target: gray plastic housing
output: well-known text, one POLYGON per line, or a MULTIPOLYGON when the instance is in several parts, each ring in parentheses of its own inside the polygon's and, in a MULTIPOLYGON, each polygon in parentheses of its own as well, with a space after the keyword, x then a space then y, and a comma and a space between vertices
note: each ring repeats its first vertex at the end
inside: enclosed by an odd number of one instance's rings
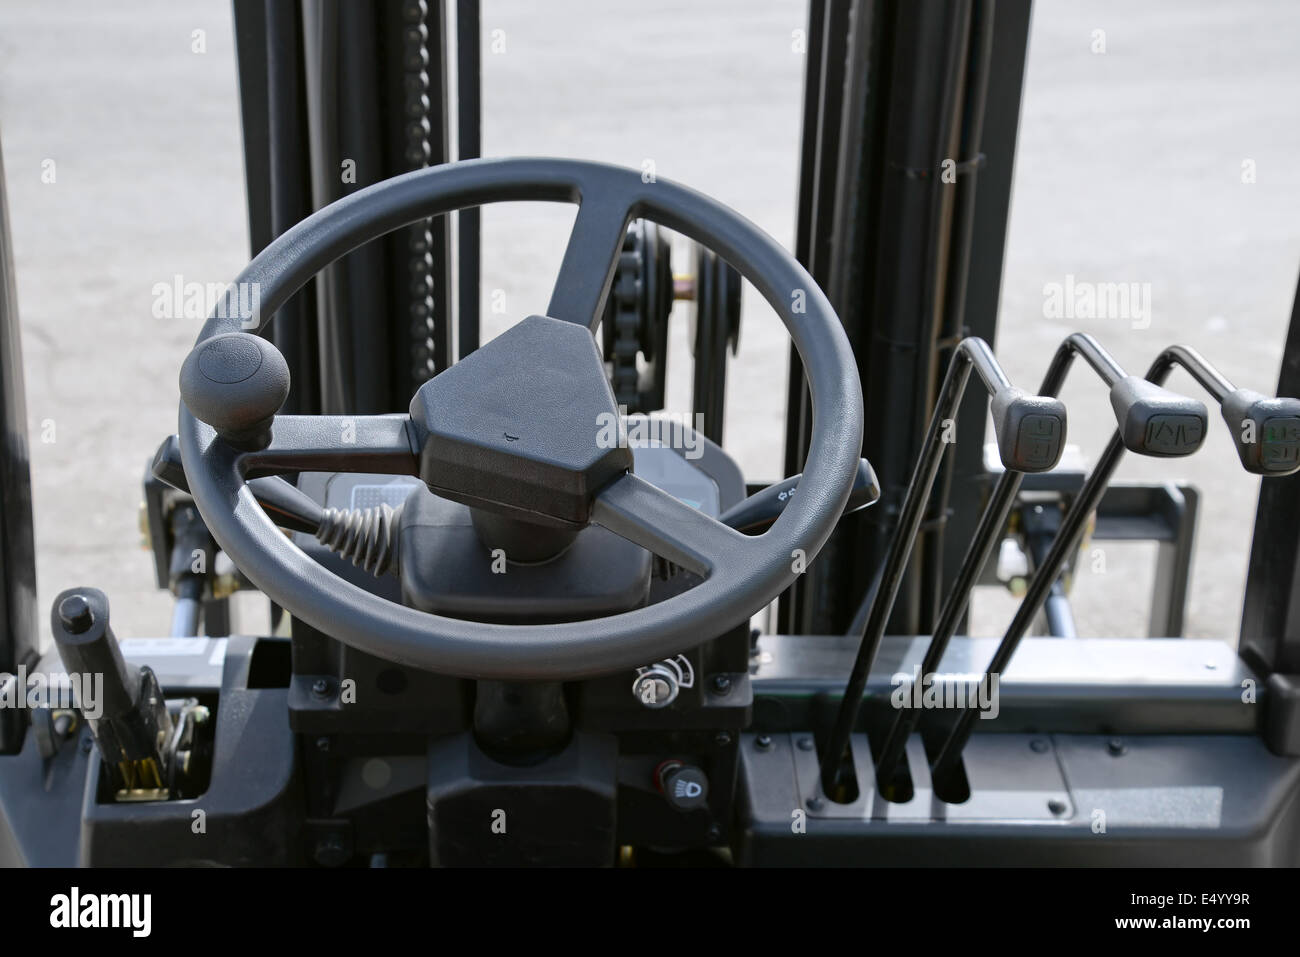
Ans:
POLYGON ((1236 389, 1222 401, 1221 412, 1243 467, 1254 474, 1270 476, 1288 475, 1300 469, 1300 400, 1293 398, 1271 398, 1246 389, 1236 389))
POLYGON ((1139 377, 1130 375, 1119 380, 1111 389, 1110 398, 1124 446, 1131 452, 1156 457, 1179 457, 1191 454, 1199 449, 1204 440, 1208 419, 1206 408, 1202 402, 1180 395, 1139 377))
POLYGON ((535 315, 525 319, 420 387, 410 404, 410 414, 422 437, 419 455, 420 476, 436 495, 533 523, 581 526, 587 522, 593 497, 607 482, 632 468, 633 459, 594 338, 584 326, 535 315))
POLYGON ((1007 470, 1028 473, 1046 472, 1055 467, 1059 461, 1067 436, 1067 415, 1065 405, 1057 398, 1030 394, 1015 387, 996 392, 990 402, 1000 459, 1007 470))
POLYGON ((652 561, 651 553, 597 525, 580 530, 563 553, 548 561, 530 564, 508 561, 504 549, 494 551, 486 548, 474 526, 470 509, 417 487, 408 498, 401 511, 401 579, 403 604, 428 612, 470 620, 503 623, 565 622, 621 613, 642 606, 649 592, 652 561))

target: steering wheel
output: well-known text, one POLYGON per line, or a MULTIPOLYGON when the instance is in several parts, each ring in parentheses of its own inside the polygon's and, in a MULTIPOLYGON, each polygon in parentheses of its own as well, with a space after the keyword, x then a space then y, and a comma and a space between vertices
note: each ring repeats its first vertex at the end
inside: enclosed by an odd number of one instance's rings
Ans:
POLYGON ((786 250, 744 217, 694 190, 621 167, 562 159, 516 158, 467 161, 419 170, 369 186, 318 211, 273 241, 245 268, 206 322, 182 369, 179 435, 184 470, 195 502, 215 540, 262 592, 311 626, 363 652, 409 666, 458 677, 506 680, 576 679, 642 666, 684 651, 743 622, 787 588, 820 550, 844 509, 858 468, 863 428, 861 389, 853 356, 837 315, 812 279, 786 250), (600 436, 605 413, 619 418, 594 339, 629 221, 640 216, 655 221, 712 249, 752 283, 783 320, 801 360, 812 397, 812 437, 798 493, 766 533, 752 537, 733 530, 635 476, 626 443, 600 436), (531 317, 420 387, 408 415, 306 416, 276 414, 288 393, 288 367, 271 342, 252 334, 318 271, 365 243, 418 220, 468 207, 503 201, 575 202, 579 208, 545 316, 531 317), (389 602, 337 577, 296 547, 268 518, 244 482, 258 475, 301 470, 418 475, 434 492, 512 517, 573 529, 593 522, 700 576, 699 584, 662 602, 612 616, 561 624, 499 625, 437 616, 389 602), (261 313, 250 318, 246 304, 252 289, 261 313))

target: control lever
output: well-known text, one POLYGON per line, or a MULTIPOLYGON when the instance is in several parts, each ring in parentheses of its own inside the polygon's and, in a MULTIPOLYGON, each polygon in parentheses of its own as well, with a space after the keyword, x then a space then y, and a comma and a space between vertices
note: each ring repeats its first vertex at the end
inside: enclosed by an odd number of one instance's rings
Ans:
MULTIPOLYGON (((315 534, 321 526, 324 516, 322 507, 298 488, 280 476, 265 476, 251 479, 246 484, 266 513, 279 526, 290 530, 315 534)), ((152 474, 161 481, 182 492, 190 493, 182 464, 178 436, 172 434, 164 440, 155 454, 151 469, 152 474)))
POLYGON ((1049 471, 1057 465, 1065 441, 1067 422, 1066 407, 1052 394, 1032 395, 1012 385, 985 340, 970 336, 956 345, 910 482, 901 505, 878 587, 868 593, 854 621, 864 620, 855 660, 833 725, 821 755, 821 782, 826 795, 834 800, 841 792, 842 769, 846 767, 850 735, 855 726, 870 672, 901 585, 940 464, 950 443, 946 423, 953 420, 973 369, 990 396, 995 435, 1002 462, 1009 475, 1049 471))
POLYGON ((129 799, 160 799, 169 796, 169 771, 164 747, 173 736, 173 723, 154 672, 146 666, 138 667, 126 664, 119 644, 110 627, 108 601, 103 591, 87 587, 65 590, 55 598, 51 617, 54 642, 77 695, 77 702, 97 743, 116 794, 129 799))
MULTIPOLYGON (((1169 457, 1193 453, 1204 439, 1207 416, 1204 404, 1161 388, 1159 384, 1129 375, 1092 335, 1076 332, 1066 337, 1055 352, 1040 386, 1039 395, 1057 396, 1077 358, 1082 358, 1108 389, 1117 426, 1114 442, 1120 455, 1125 449, 1148 456, 1169 457)), ((939 616, 920 668, 920 680, 927 685, 937 670, 967 608, 971 592, 994 547, 1000 541, 1022 481, 1022 473, 1009 465, 995 484, 939 616)), ((919 723, 919 714, 911 708, 896 710, 876 764, 876 777, 883 795, 890 797, 897 767, 902 760, 907 740, 919 723)), ((1021 606, 1036 609, 1058 589, 1057 576, 1044 569, 1049 559, 1041 554, 1035 556, 1036 576, 1045 576, 1047 581, 1029 588, 1044 587, 1043 598, 1036 604, 1027 597, 1021 606)))
MULTIPOLYGON (((758 534, 764 531, 778 519, 795 493, 803 475, 799 474, 769 486, 749 496, 726 511, 719 519, 723 524, 747 534, 758 534)), ((879 499, 880 491, 875 474, 869 462, 865 458, 860 460, 849 497, 842 514, 846 515, 871 505, 879 499)))
MULTIPOLYGON (((327 547, 376 575, 397 571, 397 554, 400 510, 384 504, 375 508, 355 509, 326 509, 291 483, 279 476, 265 476, 248 480, 246 484, 267 515, 281 528, 312 534, 327 547)), ((190 493, 181 459, 178 436, 172 434, 159 445, 150 470, 156 478, 181 492, 190 493)))
MULTIPOLYGON (((1269 398, 1235 387, 1195 350, 1177 344, 1164 350, 1151 365, 1145 379, 1158 387, 1176 367, 1182 366, 1219 404, 1241 463, 1247 471, 1264 476, 1288 475, 1300 468, 1300 402, 1290 397, 1269 398)), ((1043 604, 1063 566, 1083 537, 1087 519, 1097 507, 1129 443, 1131 430, 1123 426, 1114 435, 1065 516, 1047 557, 1036 571, 1019 608, 986 669, 985 675, 1004 672, 1029 624, 1043 604)), ((933 776, 937 780, 955 767, 974 726, 975 715, 969 708, 961 711, 934 759, 933 776)), ((1158 415, 1152 424, 1136 431, 1160 441, 1179 432, 1179 416, 1158 415)), ((1194 426, 1186 428, 1188 451, 1194 451, 1205 435, 1204 416, 1198 432, 1194 426)))

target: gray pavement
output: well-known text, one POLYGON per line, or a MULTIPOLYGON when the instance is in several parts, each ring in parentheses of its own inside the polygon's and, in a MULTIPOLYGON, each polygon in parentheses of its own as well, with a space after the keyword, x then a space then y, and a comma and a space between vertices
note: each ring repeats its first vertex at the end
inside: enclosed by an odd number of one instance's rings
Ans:
MULTIPOLYGON (((109 592, 121 635, 161 634, 171 603, 153 588, 149 555, 136 547, 139 484, 146 457, 175 423, 177 369, 197 330, 196 320, 153 317, 154 285, 177 277, 205 283, 230 281, 248 258, 230 5, 224 0, 41 3, 11 0, 0 6, 0 129, 9 190, 26 355, 42 604, 69 584, 93 583, 109 592), (194 30, 204 30, 205 53, 192 52, 194 30)), ((1140 371, 1162 346, 1176 339, 1200 348, 1240 384, 1271 392, 1300 262, 1300 181, 1293 172, 1300 145, 1300 6, 1279 2, 1047 2, 1035 7, 997 351, 1015 380, 1035 381, 1058 339, 1077 328, 1096 333, 1131 371, 1140 371), (1150 284, 1150 315, 1072 320, 1047 315, 1045 286, 1076 282, 1150 284), (1096 30, 1105 30, 1106 53, 1092 53, 1096 30), (1253 163, 1255 183, 1241 182, 1245 162, 1253 163)), ((791 49, 792 33, 805 25, 804 4, 796 2, 488 2, 484 12, 485 153, 570 155, 642 166, 714 194, 787 243, 793 236, 803 57, 791 49)), ((1218 421, 1200 455, 1173 465, 1129 459, 1121 478, 1190 480, 1205 493, 1188 624, 1192 635, 1235 638, 1258 481, 1240 472, 1218 421)), ((489 334, 544 304, 570 213, 541 205, 490 208, 485 215, 484 307, 489 334)), ((781 326, 749 290, 739 360, 732 366, 727 442, 752 477, 776 477, 781 455, 786 344, 781 326)), ((1076 611, 1083 634, 1144 634, 1150 553, 1135 546, 1106 549, 1104 573, 1088 562, 1076 585, 1076 611)), ((1110 433, 1105 396, 1081 375, 1066 391, 1073 443, 1095 457, 1110 433)), ((672 407, 690 404, 683 312, 675 321, 672 407)), ((992 634, 1006 619, 1007 596, 980 593, 973 631, 992 634)))

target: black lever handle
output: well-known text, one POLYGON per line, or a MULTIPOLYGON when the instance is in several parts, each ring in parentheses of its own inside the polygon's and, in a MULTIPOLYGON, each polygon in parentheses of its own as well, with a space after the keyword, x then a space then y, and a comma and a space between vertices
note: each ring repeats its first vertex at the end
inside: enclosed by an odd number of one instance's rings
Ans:
MULTIPOLYGON (((726 511, 720 518, 721 523, 748 534, 756 534, 771 526, 779 517, 787 504, 797 492, 797 487, 802 477, 801 473, 776 483, 749 496, 726 511)), ((852 489, 843 514, 848 514, 873 504, 879 497, 880 491, 875 474, 869 462, 865 458, 860 460, 852 489)))
MULTIPOLYGON (((247 484, 255 498, 273 521, 282 528, 315 534, 323 521, 323 509, 317 502, 286 480, 278 476, 265 476, 249 480, 247 484)), ((188 485, 182 465, 178 437, 172 434, 163 441, 156 453, 150 470, 154 476, 177 490, 188 493, 188 485)))

